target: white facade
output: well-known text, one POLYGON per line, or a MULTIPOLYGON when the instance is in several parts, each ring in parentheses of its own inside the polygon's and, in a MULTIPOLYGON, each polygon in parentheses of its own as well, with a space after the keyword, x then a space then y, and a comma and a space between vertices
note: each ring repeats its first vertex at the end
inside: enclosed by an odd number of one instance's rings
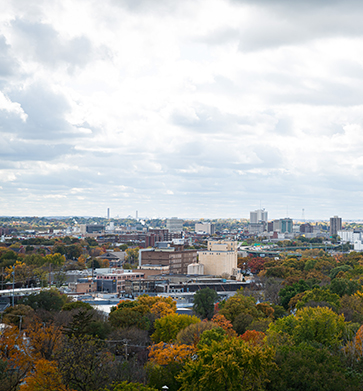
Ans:
POLYGON ((237 242, 231 241, 208 241, 208 250, 204 251, 198 252, 199 258, 199 263, 204 265, 204 273, 209 275, 213 275, 220 276, 224 274, 233 275, 233 269, 237 269, 237 242))
POLYGON ((211 235, 215 233, 214 226, 215 225, 211 223, 207 223, 201 222, 203 223, 196 223, 195 226, 195 232, 202 232, 211 235))
POLYGON ((354 251, 363 251, 363 244, 362 240, 358 240, 354 241, 354 251))
POLYGON ((250 223, 266 222, 267 224, 268 218, 268 212, 263 209, 258 209, 258 210, 250 212, 250 223))
POLYGON ((340 238, 342 242, 348 242, 353 243, 362 239, 362 233, 360 232, 355 232, 352 230, 341 230, 337 232, 337 233, 340 238))
POLYGON ((193 264, 188 265, 187 271, 188 269, 188 274, 192 274, 203 275, 204 273, 204 265, 202 264, 197 263, 193 263, 193 264))
POLYGON ((171 218, 166 220, 166 228, 172 233, 178 233, 183 231, 183 226, 184 220, 180 219, 176 218, 178 217, 173 217, 171 218))

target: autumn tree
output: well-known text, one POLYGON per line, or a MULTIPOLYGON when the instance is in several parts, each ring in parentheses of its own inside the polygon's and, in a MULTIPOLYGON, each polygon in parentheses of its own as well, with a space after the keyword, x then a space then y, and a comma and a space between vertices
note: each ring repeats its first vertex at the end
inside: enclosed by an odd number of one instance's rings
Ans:
POLYGON ((20 386, 19 391, 53 391, 55 390, 60 391, 71 391, 68 387, 63 384, 62 377, 57 365, 56 361, 49 361, 44 359, 40 359, 35 362, 33 370, 29 374, 25 379, 24 383, 20 386))
POLYGON ((178 362, 180 363, 185 361, 192 356, 195 351, 194 347, 190 345, 180 344, 165 344, 164 342, 160 342, 160 343, 152 345, 149 349, 149 359, 154 363, 160 365, 167 365, 173 362, 178 362))
POLYGON ((2 382, 1 385, 2 389, 9 391, 15 391, 24 380, 28 374, 32 370, 33 362, 31 354, 31 348, 26 340, 16 327, 6 327, 0 335, 0 377, 2 382))
POLYGON ((267 372, 270 367, 274 365, 273 360, 274 351, 270 348, 265 348, 258 345, 248 344, 241 339, 235 337, 233 338, 225 338, 218 342, 213 340, 211 344, 203 344, 202 339, 198 345, 198 359, 187 362, 183 370, 178 378, 182 385, 180 390, 210 391, 221 390, 251 390, 261 388, 267 380, 267 372))
POLYGON ((213 328, 219 327, 217 324, 211 321, 202 321, 202 322, 190 324, 190 325, 180 331, 179 332, 176 337, 176 341, 181 344, 192 345, 196 345, 199 341, 201 335, 204 331, 209 330, 213 328))
POLYGON ((179 331, 185 328, 193 323, 199 323, 200 319, 195 316, 172 314, 156 320, 154 324, 155 330, 151 337, 154 342, 157 343, 162 341, 167 343, 175 339, 179 331))

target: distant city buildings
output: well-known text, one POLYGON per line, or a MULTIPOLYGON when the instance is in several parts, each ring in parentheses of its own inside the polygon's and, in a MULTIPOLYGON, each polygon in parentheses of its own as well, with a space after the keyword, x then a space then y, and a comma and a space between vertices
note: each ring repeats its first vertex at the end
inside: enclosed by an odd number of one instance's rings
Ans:
POLYGON ((215 233, 215 225, 212 223, 206 222, 202 222, 200 223, 196 223, 195 226, 195 231, 196 233, 200 232, 212 235, 215 233))
POLYGON ((251 211, 250 214, 250 224, 254 224, 263 222, 267 223, 268 219, 268 212, 263 209, 257 209, 259 210, 251 211))
POLYGON ((171 233, 175 233, 182 232, 183 230, 183 226, 184 220, 180 219, 176 218, 178 217, 173 217, 171 218, 166 220, 166 227, 169 231, 171 233))
POLYGON ((101 233, 104 231, 105 227, 103 224, 81 224, 80 227, 80 233, 84 235, 87 233, 101 233))
POLYGON ((336 216, 330 218, 330 236, 337 235, 338 233, 342 228, 342 220, 340 217, 336 216))

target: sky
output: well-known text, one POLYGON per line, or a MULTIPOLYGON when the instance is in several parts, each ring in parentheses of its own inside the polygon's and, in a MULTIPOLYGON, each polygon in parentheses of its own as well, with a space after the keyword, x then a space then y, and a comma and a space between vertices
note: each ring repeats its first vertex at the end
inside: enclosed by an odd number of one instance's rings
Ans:
POLYGON ((338 215, 344 219, 363 219, 361 204, 363 188, 363 25, 361 21, 363 2, 354 0, 308 0, 301 2, 278 0, 6 0, 0 2, 0 215, 13 216, 106 216, 109 207, 112 217, 135 216, 137 209, 139 217, 222 218, 249 218, 249 212, 261 207, 267 210, 270 218, 323 219, 338 215))

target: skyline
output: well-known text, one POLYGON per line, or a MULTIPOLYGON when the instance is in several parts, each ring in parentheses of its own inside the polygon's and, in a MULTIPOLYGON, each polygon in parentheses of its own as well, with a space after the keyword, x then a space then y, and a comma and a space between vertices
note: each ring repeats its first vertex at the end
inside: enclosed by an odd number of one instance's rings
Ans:
POLYGON ((13 216, 104 216, 109 207, 113 216, 127 216, 138 210, 140 215, 188 218, 249 218, 249 212, 262 207, 268 211, 270 219, 286 217, 300 219, 304 208, 305 220, 327 220, 336 214, 346 221, 363 219, 360 204, 363 192, 360 185, 363 174, 363 99, 362 91, 363 61, 363 27, 360 20, 363 4, 354 0, 342 2, 309 1, 292 5, 284 0, 205 0, 177 2, 144 0, 73 1, 15 0, 0 4, 0 215, 13 216))

